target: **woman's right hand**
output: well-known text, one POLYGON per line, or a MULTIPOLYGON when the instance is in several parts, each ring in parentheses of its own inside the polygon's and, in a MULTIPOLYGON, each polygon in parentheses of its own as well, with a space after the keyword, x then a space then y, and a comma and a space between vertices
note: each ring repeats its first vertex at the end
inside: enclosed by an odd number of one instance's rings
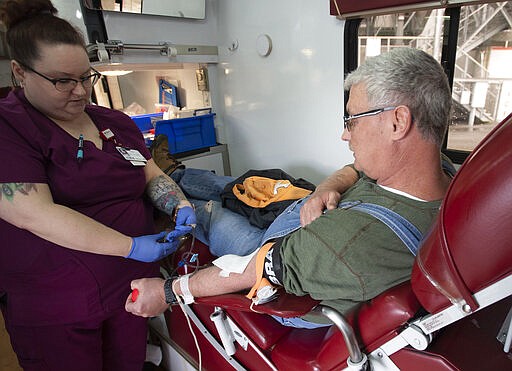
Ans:
POLYGON ((175 252, 179 246, 180 241, 180 237, 192 231, 192 227, 181 227, 169 232, 164 231, 158 234, 141 236, 132 238, 132 244, 130 252, 126 257, 127 258, 144 262, 152 262, 157 261, 175 252))

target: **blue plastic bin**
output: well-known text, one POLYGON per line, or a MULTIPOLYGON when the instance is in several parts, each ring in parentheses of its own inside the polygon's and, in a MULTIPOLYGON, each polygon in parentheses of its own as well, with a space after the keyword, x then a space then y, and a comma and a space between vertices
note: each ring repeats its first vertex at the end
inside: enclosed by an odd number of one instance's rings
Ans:
POLYGON ((152 114, 147 114, 137 115, 131 116, 132 119, 136 124, 141 131, 142 132, 146 132, 154 128, 154 127, 152 123, 152 118, 159 118, 161 119, 163 115, 162 113, 150 113, 152 114))
POLYGON ((172 154, 194 150, 217 145, 214 124, 214 119, 215 113, 211 113, 198 116, 157 121, 155 128, 155 135, 164 134, 168 137, 169 152, 172 154))

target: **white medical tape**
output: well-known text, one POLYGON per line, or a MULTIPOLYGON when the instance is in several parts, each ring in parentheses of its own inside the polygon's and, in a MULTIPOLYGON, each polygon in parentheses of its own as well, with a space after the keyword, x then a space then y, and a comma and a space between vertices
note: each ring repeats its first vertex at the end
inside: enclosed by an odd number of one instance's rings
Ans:
POLYGON ((179 279, 180 288, 181 290, 183 299, 185 304, 190 304, 194 302, 194 298, 190 291, 189 286, 189 278, 191 274, 186 274, 188 275, 181 276, 179 279))

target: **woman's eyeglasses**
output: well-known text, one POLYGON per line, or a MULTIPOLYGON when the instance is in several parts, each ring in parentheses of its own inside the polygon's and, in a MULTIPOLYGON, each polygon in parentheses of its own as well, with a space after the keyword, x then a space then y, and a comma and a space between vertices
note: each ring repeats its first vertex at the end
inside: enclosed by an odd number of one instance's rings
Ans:
POLYGON ((388 107, 375 109, 360 113, 352 115, 347 115, 343 117, 344 123, 344 128, 348 131, 350 132, 356 123, 354 120, 358 118, 377 115, 383 112, 393 110, 397 107, 392 106, 394 107, 388 107))
POLYGON ((20 63, 24 68, 42 77, 52 83, 58 91, 63 92, 70 92, 76 87, 78 83, 81 83, 84 88, 90 88, 95 85, 101 76, 101 73, 91 67, 92 73, 79 79, 65 78, 59 78, 53 79, 46 76, 38 72, 32 68, 24 64, 20 63))

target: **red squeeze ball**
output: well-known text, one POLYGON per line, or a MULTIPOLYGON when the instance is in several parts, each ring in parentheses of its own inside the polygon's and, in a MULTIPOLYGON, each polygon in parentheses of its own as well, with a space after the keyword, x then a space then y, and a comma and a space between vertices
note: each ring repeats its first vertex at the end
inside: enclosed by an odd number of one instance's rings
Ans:
POLYGON ((137 299, 139 293, 138 289, 134 289, 131 294, 131 298, 132 302, 135 302, 137 299))

